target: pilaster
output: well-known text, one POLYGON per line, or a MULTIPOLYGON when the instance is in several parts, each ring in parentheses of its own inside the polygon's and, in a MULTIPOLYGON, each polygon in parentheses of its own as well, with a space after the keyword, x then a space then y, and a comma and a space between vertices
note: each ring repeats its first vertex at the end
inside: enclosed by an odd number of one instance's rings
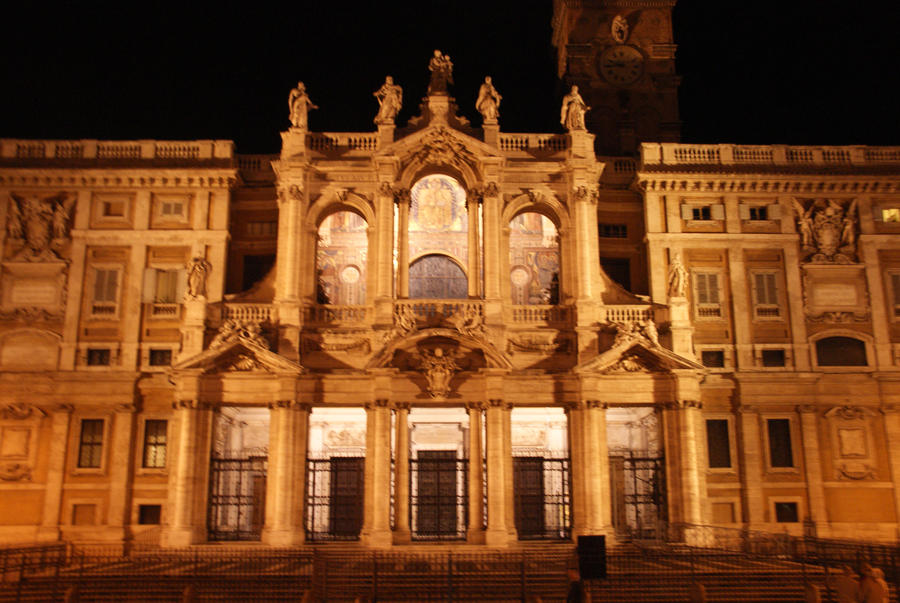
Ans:
POLYGON ((763 459, 762 442, 760 432, 760 420, 758 407, 742 405, 737 408, 739 418, 740 438, 739 452, 741 463, 743 521, 747 524, 747 529, 756 529, 763 523, 764 504, 762 490, 762 479, 763 459))
POLYGON ((808 510, 810 520, 814 522, 817 536, 827 536, 830 532, 830 527, 825 499, 818 433, 818 416, 815 405, 801 405, 797 407, 801 420, 801 433, 804 457, 804 464, 806 475, 808 501, 809 505, 808 510))
POLYGON ((486 408, 486 447, 488 516, 488 525, 485 534, 485 543, 490 546, 507 546, 509 542, 509 525, 513 519, 508 516, 507 482, 511 482, 512 476, 507 474, 508 465, 504 457, 506 437, 504 431, 509 425, 504 416, 510 412, 507 404, 501 399, 490 399, 486 408))
POLYGON ((133 483, 135 419, 136 408, 134 404, 126 403, 117 406, 112 427, 112 438, 108 514, 108 525, 113 529, 121 532, 121 538, 125 541, 130 540, 130 520, 131 498, 133 483))
POLYGON ((752 367, 754 363, 750 327, 750 322, 753 310, 748 300, 748 285, 742 247, 732 246, 727 249, 728 254, 729 272, 736 357, 736 364, 738 368, 752 367))
MULTIPOLYGON (((884 419, 885 437, 890 468, 890 474, 893 485, 893 493, 896 517, 900 517, 900 405, 894 404, 885 404, 881 409, 884 419)), ((898 523, 896 538, 900 538, 900 523, 898 523)))
POLYGON ((409 504, 410 496, 409 428, 409 413, 410 405, 406 403, 395 403, 395 456, 394 465, 395 479, 394 524, 393 543, 398 544, 408 544, 411 540, 409 504))
POLYGON ((205 540, 205 519, 204 515, 207 501, 206 486, 208 467, 210 416, 211 412, 197 400, 179 400, 173 404, 178 425, 173 468, 169 478, 168 525, 163 528, 161 541, 165 547, 183 547, 205 540))
POLYGON ((266 494, 265 525, 262 535, 262 542, 275 546, 291 546, 302 544, 305 539, 303 516, 306 470, 306 455, 310 406, 291 400, 280 400, 270 404, 270 438, 266 494))
POLYGON ((390 475, 391 471, 390 444, 391 419, 390 404, 387 399, 377 399, 373 402, 366 404, 367 423, 364 500, 364 520, 361 535, 361 541, 371 547, 381 548, 390 546, 392 539, 390 527, 390 497, 386 495, 390 490, 390 475))
POLYGON ((38 540, 44 541, 51 540, 58 540, 60 536, 62 490, 65 473, 71 418, 73 407, 67 404, 60 404, 53 409, 51 421, 51 436, 48 453, 47 477, 44 492, 43 510, 41 525, 38 530, 38 540))
POLYGON ((471 544, 481 544, 485 542, 484 521, 484 515, 485 511, 483 497, 484 478, 483 465, 483 417, 485 405, 479 402, 471 402, 466 405, 469 421, 469 449, 468 453, 469 461, 468 482, 467 486, 469 519, 467 535, 467 542, 471 544))
POLYGON ((586 458, 586 480, 589 493, 587 497, 589 522, 586 526, 589 534, 606 534, 608 539, 614 538, 614 530, 612 524, 610 482, 610 470, 607 437, 606 411, 608 406, 600 401, 590 400, 585 403, 584 411, 586 438, 585 446, 586 458))

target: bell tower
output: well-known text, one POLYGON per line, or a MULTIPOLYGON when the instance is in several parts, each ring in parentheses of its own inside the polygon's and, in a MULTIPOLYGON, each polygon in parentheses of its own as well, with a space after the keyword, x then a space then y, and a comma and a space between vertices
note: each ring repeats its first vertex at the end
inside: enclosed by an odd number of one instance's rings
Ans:
POLYGON ((566 86, 577 85, 588 105, 592 107, 586 117, 586 126, 596 137, 597 153, 609 155, 634 154, 641 142, 679 142, 681 125, 679 120, 677 95, 679 79, 675 71, 675 45, 673 40, 672 17, 675 0, 554 0, 553 39, 558 58, 558 74, 566 86))

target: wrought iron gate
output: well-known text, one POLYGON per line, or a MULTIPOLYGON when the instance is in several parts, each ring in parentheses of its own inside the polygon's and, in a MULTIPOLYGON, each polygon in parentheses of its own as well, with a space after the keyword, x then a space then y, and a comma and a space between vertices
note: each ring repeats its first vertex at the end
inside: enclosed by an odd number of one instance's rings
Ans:
POLYGON ((417 540, 450 540, 465 539, 468 515, 467 476, 468 463, 466 459, 457 459, 455 451, 418 451, 418 459, 410 459, 410 508, 412 539, 417 540))
POLYGON ((515 520, 519 538, 523 540, 548 539, 566 539, 570 537, 570 511, 569 462, 567 458, 561 459, 538 457, 514 457, 515 520))
POLYGON ((363 520, 364 457, 333 457, 328 459, 311 459, 307 461, 306 534, 309 541, 343 540, 358 540, 363 520))
POLYGON ((617 511, 619 532, 630 538, 638 540, 660 540, 666 538, 667 511, 666 498, 665 462, 663 457, 627 457, 611 460, 613 465, 617 465, 619 469, 611 472, 614 496, 618 501, 621 508, 617 511))
POLYGON ((210 487, 208 513, 208 539, 214 541, 246 541, 259 540, 264 522, 267 463, 267 456, 255 456, 244 458, 212 458, 210 462, 210 487))

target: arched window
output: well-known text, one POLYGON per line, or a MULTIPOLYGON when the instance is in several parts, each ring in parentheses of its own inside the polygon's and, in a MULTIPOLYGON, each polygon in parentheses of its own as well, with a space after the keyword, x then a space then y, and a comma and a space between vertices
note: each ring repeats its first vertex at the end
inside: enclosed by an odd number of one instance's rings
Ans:
POLYGON ((865 342, 851 337, 839 336, 821 338, 816 343, 817 365, 822 366, 868 366, 865 342))
POLYGON ((316 262, 317 274, 317 285, 316 298, 318 303, 326 304, 355 305, 366 303, 366 294, 367 222, 359 215, 350 211, 338 211, 325 218, 319 226, 316 262))
POLYGON ((560 262, 558 231, 552 221, 541 214, 534 212, 525 212, 518 215, 510 222, 509 257, 512 303, 521 305, 552 304, 559 304, 560 262))
POLYGON ((467 268, 469 259, 469 218, 467 210, 465 191, 454 178, 441 174, 432 174, 421 179, 412 186, 408 222, 408 250, 411 261, 409 268, 409 298, 468 298, 467 268))

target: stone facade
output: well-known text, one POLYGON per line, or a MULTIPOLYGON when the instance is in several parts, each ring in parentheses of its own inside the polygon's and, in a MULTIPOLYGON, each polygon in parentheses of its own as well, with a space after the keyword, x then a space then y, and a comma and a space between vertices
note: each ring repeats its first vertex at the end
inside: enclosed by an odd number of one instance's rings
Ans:
MULTIPOLYGON (((431 61, 429 94, 406 126, 395 125, 403 89, 389 79, 378 92, 375 132, 310 132, 307 111, 316 108, 302 83, 290 93, 290 121, 279 156, 236 155, 230 142, 0 140, 0 445, 0 541, 77 540, 185 545, 216 540, 257 540, 277 546, 354 539, 374 548, 433 540, 502 546, 529 539, 570 540, 579 534, 606 534, 611 540, 693 534, 675 527, 709 525, 895 541, 900 509, 900 326, 900 150, 894 148, 700 145, 644 141, 637 156, 599 154, 587 103, 572 89, 561 114, 567 134, 503 133, 501 95, 487 79, 477 102, 484 124, 475 128, 451 98, 452 61, 437 51, 431 61)), ((634 43, 663 62, 674 56, 666 2, 665 19, 644 25, 632 14, 609 16, 608 44, 634 43)), ((555 34, 571 41, 574 23, 560 2, 555 34)))

